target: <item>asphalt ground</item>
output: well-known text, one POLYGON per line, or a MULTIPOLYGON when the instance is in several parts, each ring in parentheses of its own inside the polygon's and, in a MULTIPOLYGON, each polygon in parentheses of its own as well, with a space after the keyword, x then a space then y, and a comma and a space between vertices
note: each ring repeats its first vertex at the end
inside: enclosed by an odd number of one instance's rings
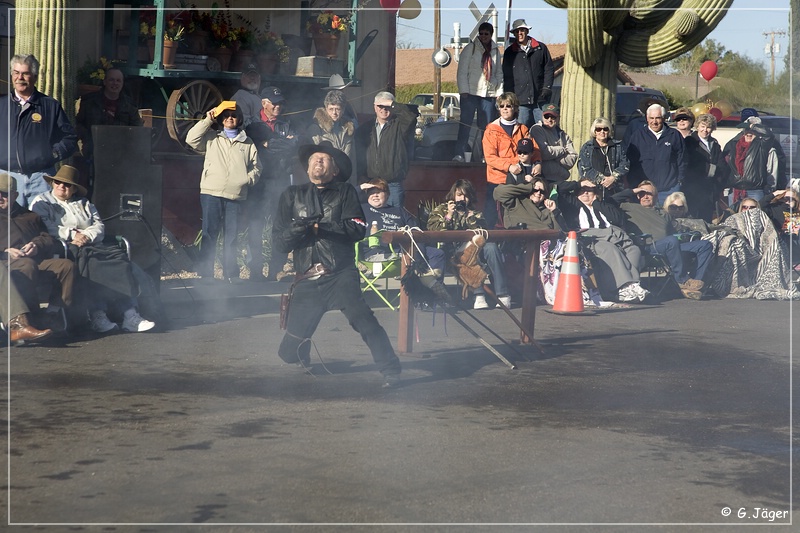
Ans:
MULTIPOLYGON (((314 338, 324 364, 315 356, 310 374, 277 358, 279 293, 288 285, 275 283, 182 287, 180 281, 162 282, 163 328, 155 333, 90 336, 7 350, 10 374, 4 403, 10 416, 9 465, 2 506, 11 530, 86 531, 273 531, 365 530, 430 531, 730 531, 752 531, 767 524, 769 531, 797 531, 788 512, 797 504, 798 440, 791 433, 798 370, 791 362, 791 338, 799 330, 789 302, 743 300, 671 301, 589 316, 565 317, 537 310, 535 335, 545 354, 524 346, 506 346, 464 315, 465 320, 519 368, 509 369, 448 316, 418 312, 418 343, 413 357, 404 356, 401 387, 385 390, 365 345, 338 311, 326 314, 314 338)), ((475 314, 505 339, 518 339, 514 324, 497 309, 475 314)), ((397 313, 377 307, 375 313, 395 341, 397 313)))

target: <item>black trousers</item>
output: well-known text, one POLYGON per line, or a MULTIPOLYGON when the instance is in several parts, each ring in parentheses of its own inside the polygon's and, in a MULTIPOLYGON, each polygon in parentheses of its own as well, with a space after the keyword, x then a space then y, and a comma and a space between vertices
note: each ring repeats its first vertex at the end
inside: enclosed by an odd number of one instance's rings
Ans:
POLYGON ((279 355, 286 363, 295 363, 301 361, 308 363, 310 359, 310 343, 303 340, 311 338, 325 312, 329 310, 338 309, 346 316, 352 328, 359 333, 369 349, 382 374, 387 375, 395 375, 401 373, 401 367, 387 334, 364 299, 359 284, 357 271, 352 267, 314 280, 305 280, 298 282, 294 290, 287 325, 287 329, 279 349, 279 355))

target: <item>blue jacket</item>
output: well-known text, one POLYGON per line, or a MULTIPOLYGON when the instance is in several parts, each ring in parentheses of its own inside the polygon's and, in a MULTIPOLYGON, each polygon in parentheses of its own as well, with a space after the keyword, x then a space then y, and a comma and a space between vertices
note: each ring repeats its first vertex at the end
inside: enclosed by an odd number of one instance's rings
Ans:
POLYGON ((67 116, 58 101, 35 90, 24 110, 14 99, 13 92, 0 99, 0 168, 28 175, 52 168, 55 163, 72 155, 77 149, 77 135, 67 116))
POLYGON ((664 125, 661 137, 657 139, 649 127, 639 129, 633 133, 627 151, 627 155, 630 162, 630 171, 628 175, 628 184, 634 189, 642 180, 650 180, 659 191, 666 191, 680 184, 684 181, 686 170, 686 160, 684 156, 684 140, 681 134, 675 129, 664 125))

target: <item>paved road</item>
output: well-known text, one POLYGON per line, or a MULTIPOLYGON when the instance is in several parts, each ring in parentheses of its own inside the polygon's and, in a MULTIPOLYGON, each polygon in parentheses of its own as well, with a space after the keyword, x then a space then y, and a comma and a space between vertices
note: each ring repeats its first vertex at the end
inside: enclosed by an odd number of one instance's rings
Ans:
MULTIPOLYGON (((435 524, 424 530, 454 532, 448 523, 486 524, 469 530, 497 531, 497 524, 510 524, 507 530, 548 531, 555 529, 590 531, 720 531, 720 525, 788 524, 792 481, 798 486, 798 440, 790 454, 791 381, 800 377, 790 358, 791 307, 788 302, 676 300, 583 318, 537 313, 536 335, 546 352, 510 371, 449 318, 419 314, 420 357, 404 358, 403 385, 386 392, 367 350, 339 313, 327 313, 315 339, 330 376, 317 361, 313 377, 280 362, 275 353, 281 336, 276 321, 278 283, 182 289, 172 283, 161 286, 170 332, 79 339, 67 345, 17 348, 10 352, 10 493, 10 521, 15 524, 85 524, 43 527, 48 530, 88 530, 87 524, 135 524, 125 531, 161 531, 215 523, 214 531, 250 531, 264 528, 233 524, 396 523, 395 531, 417 530, 412 524, 435 524)), ((497 310, 478 315, 509 340, 518 337, 513 324, 497 310)), ((396 313, 380 309, 376 314, 392 336, 396 334, 396 313)), ((515 352, 493 341, 510 358, 515 352)), ((789 524, 778 531, 797 531, 789 524)))

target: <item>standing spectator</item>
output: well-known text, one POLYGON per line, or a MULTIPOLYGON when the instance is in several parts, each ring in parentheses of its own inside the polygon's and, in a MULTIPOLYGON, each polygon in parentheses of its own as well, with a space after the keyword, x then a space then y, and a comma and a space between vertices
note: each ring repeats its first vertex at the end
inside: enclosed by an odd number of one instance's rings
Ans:
POLYGON ((0 99, 0 169, 5 170, 16 179, 19 193, 17 203, 26 208, 35 196, 50 189, 44 179, 46 173, 55 174, 54 164, 71 156, 77 150, 77 135, 59 102, 35 89, 39 71, 39 61, 32 55, 13 55, 10 61, 11 76, 14 90, 7 96, 0 99))
POLYGON ((610 121, 604 117, 599 117, 594 120, 590 129, 590 139, 581 148, 578 166, 580 179, 590 181, 601 187, 600 191, 601 196, 608 192, 613 193, 620 189, 625 181, 630 167, 626 153, 621 141, 613 138, 613 127, 610 121))
POLYGON ((88 94, 80 98, 79 110, 76 117, 76 130, 81 144, 80 151, 88 167, 88 178, 87 197, 91 198, 94 184, 93 145, 91 128, 95 125, 114 126, 143 126, 143 121, 136 106, 128 95, 123 92, 124 82, 124 75, 120 69, 111 67, 106 71, 103 81, 103 90, 88 94))
POLYGON ((554 67, 550 53, 546 45, 537 41, 529 36, 530 27, 526 23, 524 19, 518 19, 513 22, 511 32, 515 38, 514 42, 505 49, 503 59, 503 89, 505 93, 512 92, 516 94, 520 104, 519 121, 528 128, 540 119, 539 106, 548 102, 552 94, 552 87, 554 75, 554 67))
POLYGON ((261 77, 256 65, 251 63, 247 65, 240 78, 240 88, 231 98, 231 100, 237 102, 237 107, 241 108, 243 114, 244 120, 242 128, 246 129, 252 122, 260 120, 260 115, 262 108, 262 99, 259 94, 261 82, 261 77))
MULTIPOLYGON (((11 315, 4 313, 0 318, 4 321, 39 309, 39 297, 37 289, 43 284, 47 285, 55 280, 50 294, 45 318, 52 319, 45 322, 56 323, 52 318, 57 316, 63 330, 63 316, 60 312, 70 310, 75 282, 76 268, 72 260, 52 257, 59 246, 49 233, 46 226, 38 215, 15 203, 17 194, 15 180, 6 173, 0 173, 0 239, 3 243, 2 250, 3 267, 0 273, 11 276, 0 287, 0 299, 5 303, 12 296, 12 307, 20 307, 13 300, 18 295, 25 309, 11 315), (9 288, 8 282, 12 282, 13 288, 10 295, 3 290, 9 288)), ((39 337, 38 330, 29 324, 28 315, 20 319, 25 322, 31 330, 26 332, 26 327, 11 328, 11 342, 39 337)))
POLYGON ((312 121, 307 130, 306 135, 309 139, 309 143, 318 145, 324 141, 328 141, 335 148, 342 151, 350 158, 351 162, 356 161, 354 143, 355 126, 352 120, 348 119, 345 114, 347 106, 347 100, 342 90, 329 90, 325 96, 322 107, 316 109, 312 121))
POLYGON ((534 163, 534 157, 537 161, 541 156, 533 139, 526 137, 518 141, 516 149, 521 170, 517 175, 509 171, 507 175, 505 183, 514 185, 527 182, 534 177, 541 177, 542 173, 542 167, 541 162, 534 163))
POLYGON ((629 186, 635 187, 644 180, 650 180, 659 192, 658 204, 662 204, 669 194, 678 191, 684 180, 686 165, 684 154, 684 141, 682 135, 675 129, 665 125, 666 109, 659 104, 653 104, 646 111, 647 127, 640 129, 633 133, 629 145, 626 150, 630 163, 630 172, 628 176, 629 186))
POLYGON ((721 158, 721 148, 719 142, 711 135, 716 128, 716 120, 714 116, 709 114, 701 114, 696 121, 696 131, 685 139, 687 164, 686 179, 683 185, 682 190, 686 196, 691 216, 711 223, 717 201, 722 191, 727 170, 721 158))
POLYGON ((729 184, 732 189, 729 199, 729 204, 733 204, 745 197, 749 197, 759 201, 776 189, 780 173, 778 152, 772 142, 772 134, 759 122, 746 122, 743 133, 737 136, 726 144, 722 154, 729 171, 729 184))
POLYGON ((685 107, 681 107, 676 110, 674 119, 675 125, 675 129, 686 139, 692 134, 695 118, 691 110, 685 107))
POLYGON ((201 264, 197 272, 206 280, 213 280, 217 241, 221 230, 223 234, 223 255, 222 262, 223 278, 231 282, 239 279, 239 270, 236 260, 237 255, 236 242, 238 238, 238 221, 242 205, 248 195, 248 188, 253 186, 259 179, 262 168, 255 145, 242 128, 243 114, 235 102, 232 108, 223 104, 209 111, 206 116, 188 131, 186 139, 187 145, 205 155, 203 174, 200 181, 200 198, 202 213, 201 264), (216 124, 222 128, 219 132, 211 127, 216 124))
MULTIPOLYGON (((496 105, 499 111, 500 117, 487 126, 483 140, 483 151, 486 164, 487 180, 484 215, 487 229, 494 229, 498 216, 497 207, 493 197, 494 188, 498 185, 507 183, 507 173, 518 176, 517 182, 524 181, 523 169, 516 151, 519 141, 528 136, 528 127, 518 122, 519 102, 514 93, 506 92, 497 98, 496 105)), ((541 171, 541 155, 534 141, 531 165, 541 171)))
POLYGON ((503 93, 503 84, 500 53, 498 45, 493 39, 494 28, 491 23, 485 22, 478 27, 478 37, 466 45, 459 56, 457 76, 461 112, 454 160, 464 161, 464 154, 467 150, 472 121, 477 111, 477 126, 480 133, 476 142, 481 142, 483 133, 488 124, 496 118, 495 98, 503 93))
POLYGON ((634 132, 647 127, 646 113, 648 108, 652 105, 657 104, 661 105, 662 101, 658 99, 650 97, 645 97, 640 100, 637 108, 633 116, 629 120, 622 139, 622 144, 627 153, 630 140, 634 132))
POLYGON ((351 173, 351 162, 344 153, 326 145, 303 145, 300 149, 300 160, 307 162, 309 183, 289 187, 280 197, 278 213, 273 228, 273 245, 285 253, 293 252, 297 275, 286 322, 286 333, 279 348, 279 357, 287 363, 299 363, 306 368, 310 363, 311 338, 325 312, 331 309, 339 309, 344 313, 354 330, 359 333, 367 345, 384 378, 384 388, 398 385, 401 367, 387 334, 363 298, 356 269, 354 244, 364 238, 367 228, 356 190, 345 182, 351 173))
POLYGON ((530 135, 535 141, 541 154, 542 168, 542 174, 549 183, 554 184, 558 182, 567 180, 570 176, 570 171, 578 159, 578 154, 574 148, 572 140, 566 132, 559 127, 559 107, 554 104, 546 104, 542 110, 542 120, 530 128, 530 135))
POLYGON ((274 246, 271 249, 267 279, 263 276, 264 256, 264 242, 263 235, 269 217, 274 218, 277 208, 277 201, 283 191, 290 185, 299 137, 290 123, 282 118, 286 101, 280 89, 272 85, 261 90, 261 109, 258 120, 254 120, 246 129, 247 135, 256 145, 263 170, 261 179, 250 192, 246 203, 247 233, 249 252, 248 265, 251 281, 277 280, 287 260, 287 254, 278 252, 274 246))
POLYGON ((403 184, 409 167, 408 144, 415 127, 418 113, 406 104, 396 102, 393 93, 383 91, 376 94, 374 98, 374 109, 376 120, 360 125, 356 131, 356 149, 358 160, 357 169, 360 174, 358 182, 362 183, 371 179, 380 178, 388 182, 390 191, 389 204, 394 206, 403 207, 405 195, 403 184))

